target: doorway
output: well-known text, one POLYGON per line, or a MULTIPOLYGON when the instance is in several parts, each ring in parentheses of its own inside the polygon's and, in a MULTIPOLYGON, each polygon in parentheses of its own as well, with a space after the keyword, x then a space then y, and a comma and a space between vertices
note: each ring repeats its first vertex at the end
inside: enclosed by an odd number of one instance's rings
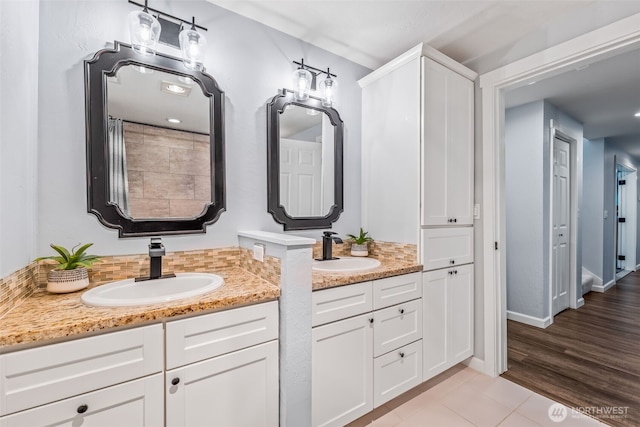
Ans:
POLYGON ((615 232, 616 239, 614 263, 615 263, 615 279, 618 280, 636 270, 636 241, 637 207, 637 170, 616 162, 615 172, 616 176, 615 209, 616 209, 615 232))

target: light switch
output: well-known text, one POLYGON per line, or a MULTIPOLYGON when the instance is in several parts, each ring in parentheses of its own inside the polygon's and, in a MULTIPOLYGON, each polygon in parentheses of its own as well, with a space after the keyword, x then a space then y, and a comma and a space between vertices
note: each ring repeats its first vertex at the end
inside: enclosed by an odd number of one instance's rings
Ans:
POLYGON ((475 204, 474 207, 474 219, 479 220, 480 218, 480 206, 479 204, 475 204))

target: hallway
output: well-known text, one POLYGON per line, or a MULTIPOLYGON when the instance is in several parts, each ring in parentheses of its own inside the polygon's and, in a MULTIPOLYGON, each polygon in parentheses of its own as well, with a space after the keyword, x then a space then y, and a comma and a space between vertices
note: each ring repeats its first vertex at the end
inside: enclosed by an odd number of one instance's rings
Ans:
POLYGON ((617 285, 604 293, 591 292, 585 296, 585 305, 577 310, 566 310, 555 317, 554 323, 545 330, 508 320, 508 371, 501 376, 549 398, 585 412, 589 411, 605 423, 616 426, 640 426, 640 272, 635 272, 618 281, 617 285))

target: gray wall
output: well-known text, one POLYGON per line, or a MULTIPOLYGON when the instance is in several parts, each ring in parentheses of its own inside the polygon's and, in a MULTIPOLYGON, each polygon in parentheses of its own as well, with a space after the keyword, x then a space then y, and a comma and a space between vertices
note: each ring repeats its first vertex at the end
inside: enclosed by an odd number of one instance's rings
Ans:
POLYGON ((543 118, 543 102, 536 102, 505 110, 505 179, 506 229, 507 291, 507 310, 539 318, 545 317, 545 295, 547 291, 544 285, 547 281, 543 268, 545 263, 542 237, 544 232, 543 187, 544 182, 543 118))
MULTIPOLYGON (((344 158, 345 210, 334 228, 339 234, 352 233, 360 226, 360 151, 361 95, 356 81, 371 71, 365 68, 258 23, 227 11, 205 1, 158 1, 152 6, 180 17, 195 17, 200 24, 207 27, 208 50, 205 65, 225 93, 226 163, 227 210, 215 224, 208 226, 206 234, 166 237, 165 245, 169 251, 231 246, 239 244, 235 233, 242 229, 283 230, 267 212, 266 179, 266 103, 283 87, 291 87, 292 60, 304 58, 306 63, 322 68, 330 67, 340 80, 340 100, 337 108, 345 124, 344 158)), ((143 253, 146 249, 147 238, 118 239, 117 231, 103 227, 94 216, 86 212, 84 96, 83 81, 83 61, 91 58, 96 51, 109 46, 114 39, 128 43, 127 14, 137 8, 125 1, 101 1, 43 0, 40 9, 38 191, 39 192, 37 254, 46 254, 50 242, 72 246, 80 242, 95 242, 94 253, 105 254, 143 253)), ((316 238, 321 234, 319 230, 293 233, 316 238)), ((179 57, 179 51, 163 46, 159 51, 179 57)))
POLYGON ((35 169, 37 157, 38 95, 37 87, 38 53, 38 1, 0 1, 0 104, 0 277, 3 277, 30 263, 35 257, 36 222, 35 215, 37 203, 35 169))
MULTIPOLYGON (((546 101, 538 101, 506 110, 505 115, 505 174, 507 265, 507 310, 539 319, 544 319, 551 315, 549 300, 549 267, 550 196, 551 186, 550 174, 552 162, 550 146, 550 120, 554 121, 554 126, 577 141, 577 166, 575 187, 579 219, 582 195, 582 150, 583 133, 581 124, 546 101)), ((577 260, 576 277, 580 277, 578 272, 581 268, 581 234, 578 227, 577 240, 577 260)))
POLYGON ((603 200, 605 179, 604 174, 604 160, 605 144, 604 139, 590 140, 584 139, 583 178, 584 187, 582 216, 583 242, 582 246, 583 260, 583 266, 599 278, 603 279, 603 255, 604 207, 603 200))

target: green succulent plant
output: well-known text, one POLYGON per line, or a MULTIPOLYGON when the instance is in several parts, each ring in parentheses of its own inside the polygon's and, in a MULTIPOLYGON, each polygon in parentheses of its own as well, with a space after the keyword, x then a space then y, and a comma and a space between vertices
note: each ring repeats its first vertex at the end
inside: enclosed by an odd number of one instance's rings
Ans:
POLYGON ((354 244, 362 245, 367 243, 368 242, 373 241, 373 238, 367 236, 368 232, 365 232, 361 227, 360 230, 359 236, 356 236, 352 234, 348 234, 346 235, 356 243, 354 244))
POLYGON ((40 257, 34 261, 46 260, 44 259, 57 261, 59 265, 54 268, 57 270, 72 270, 81 267, 89 268, 96 262, 100 260, 99 256, 86 254, 85 251, 94 243, 88 243, 81 246, 79 244, 73 247, 71 251, 70 251, 63 247, 52 244, 49 245, 60 255, 56 256, 40 257))

